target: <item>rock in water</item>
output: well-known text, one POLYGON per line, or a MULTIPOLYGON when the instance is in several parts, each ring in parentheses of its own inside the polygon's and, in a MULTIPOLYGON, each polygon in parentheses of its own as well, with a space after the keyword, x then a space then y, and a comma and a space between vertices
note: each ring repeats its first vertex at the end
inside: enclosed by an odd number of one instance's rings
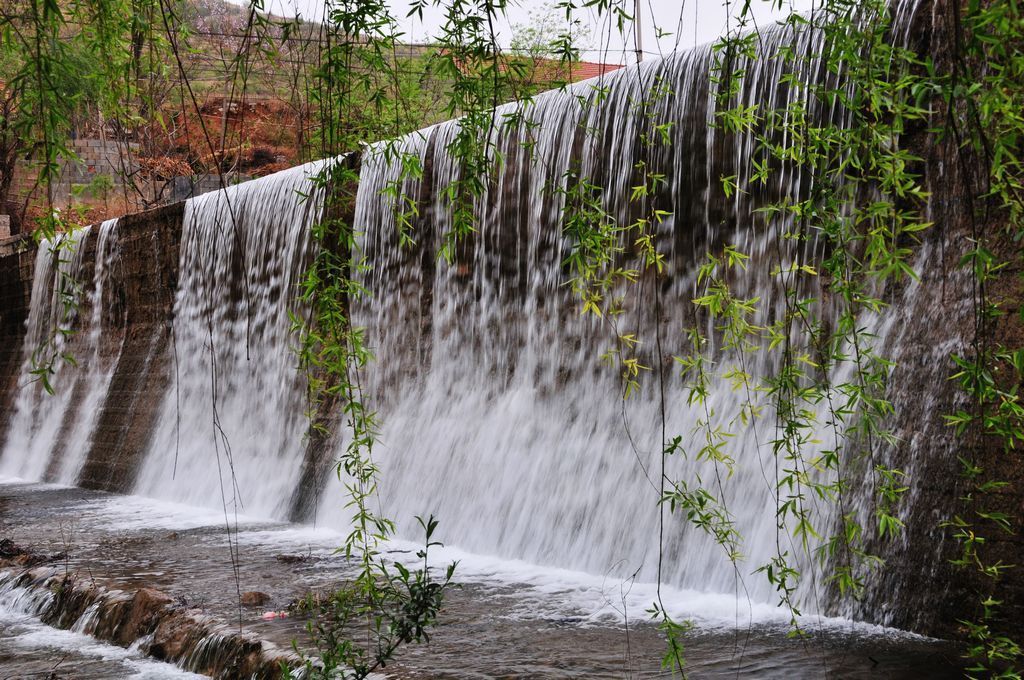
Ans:
POLYGON ((256 606, 261 606, 269 602, 271 598, 268 594, 258 591, 249 591, 241 593, 240 601, 242 605, 251 607, 256 606))

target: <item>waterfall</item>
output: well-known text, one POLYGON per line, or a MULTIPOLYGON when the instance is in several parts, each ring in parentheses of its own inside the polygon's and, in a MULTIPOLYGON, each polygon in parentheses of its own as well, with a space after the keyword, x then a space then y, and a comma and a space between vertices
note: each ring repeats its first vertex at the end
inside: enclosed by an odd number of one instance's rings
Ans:
POLYGON ((109 297, 109 282, 120 257, 117 218, 101 222, 97 241, 92 290, 89 297, 90 315, 87 348, 84 355, 76 361, 85 361, 78 375, 78 384, 84 387, 84 392, 75 408, 74 424, 68 431, 63 455, 57 456, 56 472, 52 477, 55 481, 66 484, 75 484, 85 460, 100 411, 106 398, 117 361, 120 355, 121 341, 106 343, 103 335, 118 323, 111 316, 117 308, 109 297))
POLYGON ((136 481, 135 493, 190 503, 267 516, 284 516, 300 475, 306 426, 305 385, 295 354, 290 314, 305 317, 297 301, 299 282, 313 254, 309 226, 321 216, 323 189, 312 179, 325 163, 313 163, 187 200, 185 207, 177 292, 174 304, 171 377, 152 439, 136 481))
MULTIPOLYGON (((730 243, 751 258, 745 271, 729 274, 733 295, 763 300, 752 323, 765 327, 785 313, 783 269, 794 262, 821 262, 825 244, 785 237, 794 227, 791 218, 766 219, 756 209, 783 199, 802 200, 807 188, 799 166, 781 165, 763 187, 750 180, 757 131, 730 135, 713 126, 718 106, 709 46, 648 62, 497 110, 490 143, 503 162, 475 206, 479 222, 447 263, 439 255, 454 218, 444 190, 460 179, 459 163, 449 151, 460 121, 448 122, 406 137, 396 150, 418 161, 423 177, 411 177, 393 145, 373 147, 364 153, 354 221, 369 265, 364 283, 370 294, 358 310, 375 358, 368 382, 381 410, 380 463, 385 512, 413 539, 415 515, 435 514, 447 541, 468 551, 623 578, 663 581, 681 587, 775 602, 775 588, 763 575, 749 575, 783 550, 807 573, 798 596, 804 611, 823 611, 827 597, 812 573, 820 569, 785 529, 777 529, 777 480, 788 463, 771 451, 775 424, 769 397, 723 378, 731 367, 749 374, 754 385, 780 371, 780 353, 714 350, 721 337, 710 320, 699 321, 717 368, 704 407, 693 403, 673 357, 688 354, 686 328, 694 325, 693 300, 705 254, 730 243), (663 217, 653 228, 667 274, 657 282, 648 277, 614 292, 625 295, 625 311, 614 321, 639 340, 641 362, 652 368, 638 393, 623 401, 618 369, 602 365, 601 356, 617 347, 605 321, 580 314, 580 301, 572 297, 566 263, 574 243, 562 232, 566 190, 582 178, 597 187, 603 210, 623 226, 642 216, 631 194, 642 165, 666 179, 648 201, 663 217), (668 459, 667 476, 706 488, 723 501, 740 535, 741 561, 735 566, 719 541, 678 514, 667 513, 660 553, 659 481, 662 443, 658 366, 665 368, 666 438, 681 437, 681 451, 668 459), (419 206, 408 247, 399 247, 394 186, 419 206), (700 459, 708 428, 736 431, 723 445, 736 469, 700 459), (730 175, 743 190, 727 195, 720 180, 730 175), (752 408, 764 410, 756 422, 742 424, 752 408)), ((800 96, 816 123, 844 123, 845 112, 780 84, 795 67, 804 83, 832 77, 818 59, 787 61, 778 52, 789 47, 802 56, 821 52, 823 33, 784 27, 763 32, 757 54, 736 67, 747 72, 737 105, 783 110, 800 96)), ((805 460, 836 445, 825 401, 815 406, 816 433, 803 452, 805 460)), ((886 321, 866 312, 859 321, 883 356, 896 311, 886 321)), ((832 531, 836 504, 810 497, 806 502, 819 530, 832 531)), ((822 319, 831 315, 817 282, 804 291, 822 319)), ((830 384, 850 383, 855 368, 850 361, 838 363, 829 377, 830 384)))
MULTIPOLYGON (((363 152, 353 223, 367 267, 358 274, 367 294, 353 310, 376 359, 367 370, 366 389, 380 415, 381 504, 404 538, 416 539, 414 516, 436 515, 446 543, 472 552, 607 575, 773 602, 778 598, 767 578, 750 574, 783 550, 811 574, 802 581, 799 602, 805 611, 823 611, 825 597, 802 547, 778 523, 777 480, 785 464, 772 450, 775 422, 769 395, 725 377, 743 372, 753 384, 780 372, 779 353, 728 349, 714 321, 694 310, 699 271, 708 254, 731 244, 750 258, 746 268, 728 273, 734 296, 760 300, 751 323, 764 327, 785 316, 788 265, 821 262, 827 247, 815 237, 791 239, 792 216, 767 217, 757 208, 806 197, 809 180, 797 165, 776 163, 767 183, 754 183, 751 164, 762 129, 728 134, 715 125, 720 108, 710 46, 643 63, 497 110, 488 145, 502 161, 475 204, 476 230, 441 257, 454 221, 446 190, 461 179, 459 160, 449 151, 461 123, 444 123, 363 152), (622 313, 602 318, 581 314, 567 261, 575 244, 563 225, 568 193, 585 184, 617 226, 657 214, 647 227, 664 262, 664 274, 611 290, 622 297, 622 313), (738 564, 710 534, 659 505, 663 441, 679 437, 679 450, 667 459, 666 477, 707 488, 724 504, 740 535, 738 564), (715 375, 704 404, 694 402, 677 360, 689 353, 688 328, 701 330, 715 375), (611 325, 638 341, 638 359, 646 368, 636 392, 624 400, 620 369, 601 359, 621 350, 611 325), (736 467, 702 456, 708 431, 735 431, 722 445, 736 467), (663 178, 643 202, 630 199, 645 171, 663 178), (396 214, 412 205, 411 244, 402 244, 396 214), (730 178, 743 191, 726 191, 722 178, 730 178), (412 158, 423 173, 407 173, 412 158)), ((302 278, 316 251, 310 228, 324 212, 324 188, 314 178, 327 163, 313 163, 186 201, 184 212, 166 367, 159 351, 164 326, 152 331, 153 363, 168 374, 134 479, 133 493, 257 516, 291 519, 303 484, 307 453, 307 382, 298 368, 293 320, 310 314, 297 299, 302 278)), ((81 326, 73 340, 79 371, 56 366, 53 397, 36 385, 21 388, 0 462, 0 474, 74 483, 121 352, 103 331, 119 318, 107 285, 119 259, 118 223, 100 225, 92 262, 84 258, 87 229, 39 247, 24 351, 26 375, 36 347, 53 335, 58 355, 70 341, 60 330, 81 326), (81 314, 63 309, 67 296, 84 301, 81 314)), ((784 84, 789 74, 806 83, 836 78, 819 59, 785 60, 780 51, 814 56, 826 38, 817 30, 779 27, 763 32, 753 56, 739 56, 733 67, 746 73, 733 105, 784 110, 799 99, 814 122, 844 124, 847 111, 784 84)), ((915 285, 895 294, 884 319, 866 312, 858 321, 882 356, 908 332, 894 321, 920 305, 915 285)), ((803 457, 837 446, 826 402, 806 406, 817 425, 803 457)), ((316 509, 316 520, 343 527, 349 515, 336 481, 316 509)), ((810 498, 806 502, 819 530, 830 531, 837 520, 834 504, 810 498)), ((817 281, 803 288, 815 316, 827 320, 835 314, 817 281)), ((907 41, 917 2, 898 4, 899 39, 907 41)), ((830 384, 846 383, 856 368, 847 360, 830 369, 830 384)), ((807 338, 796 324, 784 331, 798 344, 807 338)))
POLYGON ((23 350, 22 389, 18 392, 11 426, 0 456, 0 473, 30 479, 44 479, 74 485, 83 464, 99 410, 106 396, 117 355, 111 356, 104 338, 104 313, 110 309, 109 301, 104 299, 104 290, 118 255, 117 220, 112 218, 99 226, 91 279, 86 270, 86 244, 92 230, 87 227, 40 242, 37 253, 29 316, 23 350), (38 369, 52 371, 48 378, 54 394, 46 394, 38 369))

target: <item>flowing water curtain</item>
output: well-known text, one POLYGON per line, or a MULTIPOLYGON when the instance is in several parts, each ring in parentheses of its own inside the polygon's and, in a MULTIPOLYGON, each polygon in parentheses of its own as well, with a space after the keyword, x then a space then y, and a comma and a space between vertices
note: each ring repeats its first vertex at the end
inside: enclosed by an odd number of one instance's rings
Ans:
MULTIPOLYGON (((884 356, 893 310, 885 310, 906 277, 913 277, 913 245, 928 224, 923 215, 927 194, 914 157, 899 146, 905 129, 922 124, 929 112, 917 104, 918 60, 898 42, 905 29, 891 24, 891 7, 878 3, 854 11, 830 6, 811 21, 818 36, 811 51, 794 50, 784 57, 793 74, 777 78, 799 94, 784 107, 747 106, 741 99, 723 113, 721 123, 756 135, 748 174, 724 178, 736 191, 755 190, 795 171, 794 194, 761 207, 769 223, 781 223, 780 238, 821 245, 775 259, 778 299, 785 301, 776 323, 765 327, 765 339, 782 348, 782 364, 766 383, 778 419, 772 445, 785 464, 776 501, 781 528, 800 538, 800 551, 780 547, 765 571, 786 604, 797 605, 791 598, 792 580, 796 579, 791 553, 815 554, 822 563, 827 584, 841 595, 858 597, 879 559, 874 553, 901 532, 902 497, 907 488, 905 471, 889 467, 887 454, 898 445, 892 434, 892 392, 886 385, 891 364, 884 356), (804 507, 815 504, 833 507, 822 522, 807 514, 804 507), (808 446, 821 426, 826 426, 824 447, 808 446), (819 299, 831 302, 818 310, 819 299)), ((742 38, 722 43, 726 69, 734 68, 733 55, 749 47, 742 38)), ((737 71, 725 71, 733 98, 743 89, 729 80, 748 80, 752 74, 741 64, 737 71)), ((806 19, 789 22, 802 33, 806 19)))
POLYGON ((43 479, 66 417, 77 375, 71 350, 76 335, 81 329, 79 310, 84 284, 81 276, 89 227, 41 240, 37 251, 27 327, 22 351, 23 363, 14 410, 0 461, 6 474, 34 481, 43 479))
MULTIPOLYGON (((587 370, 546 361, 550 348, 564 346, 558 331, 573 329, 568 354, 601 354, 588 338, 595 334, 590 321, 576 321, 563 310, 551 314, 550 307, 566 307, 558 289, 559 263, 567 257, 565 240, 551 238, 558 225, 549 213, 564 209, 564 198, 550 188, 566 177, 575 177, 574 184, 591 186, 602 210, 622 229, 621 240, 646 216, 629 197, 641 185, 645 193, 669 195, 656 235, 672 244, 667 265, 677 271, 680 282, 697 279, 695 261, 686 261, 700 238, 707 243, 729 240, 728 230, 749 241, 750 248, 740 246, 741 252, 768 251, 780 233, 751 236, 756 231, 746 221, 753 202, 735 188, 720 188, 716 182, 724 175, 737 187, 749 181, 751 170, 741 163, 755 148, 756 135, 747 130, 733 139, 704 132, 700 124, 714 114, 710 91, 688 96, 698 86, 690 79, 703 68, 644 65, 637 73, 637 84, 603 91, 603 85, 585 90, 585 104, 565 95, 559 105, 555 96, 521 108, 527 113, 518 119, 518 133, 488 117, 487 127, 471 116, 461 124, 438 128, 431 171, 434 201, 431 238, 456 264, 441 269, 437 290, 420 297, 420 316, 430 300, 433 331, 450 341, 467 322, 480 331, 458 347, 468 349, 467 364, 480 366, 491 382, 484 393, 489 398, 506 394, 505 388, 523 379, 530 389, 553 394, 575 374, 587 375, 587 370), (477 169, 461 145, 469 129, 489 160, 492 149, 500 148, 507 161, 522 149, 531 149, 555 169, 540 163, 506 163, 500 177, 501 187, 498 191, 484 185, 469 188, 483 193, 469 200, 472 210, 480 213, 474 234, 458 226, 465 216, 453 207, 452 185, 465 187, 477 169), (670 131, 668 127, 693 116, 693 143, 672 156, 671 171, 665 144, 652 143, 652 138, 670 131), (515 323, 501 324, 503 318, 520 319, 525 314, 512 308, 526 300, 525 316, 547 316, 553 327, 522 333, 515 323), (544 197, 524 208, 503 197, 525 194, 544 197), (685 209, 676 203, 696 207, 686 221, 699 225, 696 229, 681 228, 685 209), (533 127, 552 117, 551 132, 536 133, 533 127), (693 112, 677 109, 679 99, 693 105, 693 112), (703 165, 705 171, 683 179, 689 169, 703 165), (465 242, 461 247, 451 236, 461 231, 465 242), (580 157, 579 167, 568 164, 574 153, 580 157), (735 173, 727 175, 730 158, 736 162, 735 173), (534 343, 523 352, 514 348, 525 343, 534 343), (514 228, 504 228, 505 220, 515 222, 514 228), (704 164, 691 162, 703 153, 704 164), (653 123, 661 113, 672 114, 653 123), (515 251, 515 257, 505 257, 507 250, 515 251), (603 151, 611 147, 618 157, 603 151), (513 281, 503 280, 511 271, 513 281)), ((778 89, 769 86, 781 76, 783 59, 752 59, 754 77, 743 79, 743 96, 754 102, 766 88, 770 104, 778 89)), ((523 552, 544 560, 560 554, 557 538, 546 540, 540 549, 519 545, 509 552, 523 552)), ((650 337, 642 351, 617 351, 619 367, 639 366, 650 353, 650 337)), ((682 435, 693 437, 694 425, 713 430, 709 408, 705 417, 679 424, 682 435)), ((679 288, 659 304, 680 306, 687 296, 687 283, 672 284, 679 288)), ((623 318, 620 326, 626 330, 644 325, 644 313, 633 311, 635 318, 623 318)), ((622 392, 614 379, 592 377, 609 395, 622 392)), ((643 287, 628 288, 637 298, 628 302, 633 309, 650 296, 643 287)), ((637 455, 660 455, 665 443, 648 444, 637 455)), ((602 423, 614 423, 618 419, 617 406, 608 406, 602 423)), ((476 36, 474 49, 487 56, 487 36, 476 36)), ((607 551, 641 555, 650 550, 625 550, 613 544, 606 545, 607 551)), ((464 107, 478 109, 488 91, 482 90, 464 107)), ((443 380, 449 390, 462 380, 457 371, 443 380)), ((575 508, 576 524, 587 524, 590 513, 575 508)), ((511 532, 511 537, 497 536, 492 542, 531 540, 511 532)), ((587 564, 595 570, 608 563, 610 553, 587 564)), ((781 173, 780 190, 800 184, 781 173)), ((565 409, 572 421, 580 409, 571 404, 565 409)), ((638 467, 648 477, 652 461, 648 460, 638 467)), ((706 342, 714 342, 714 328, 704 334, 706 342)), ((754 411, 754 404, 740 404, 739 410, 754 411)), ((696 59, 707 61, 709 53, 698 51, 696 59)), ((451 373, 450 367, 438 367, 437 374, 451 373)), ((777 42, 786 39, 770 37, 768 50, 777 42)), ((763 286, 754 283, 745 298, 763 286)), ((817 35, 812 32, 794 31, 796 36, 817 35)), ((808 47, 797 44, 797 53, 805 53, 808 47)), ((619 343, 628 332, 615 335, 619 343)), ((455 391, 472 395, 471 389, 455 391)))
MULTIPOLYGON (((866 236, 808 225, 808 211, 817 204, 833 211, 835 224, 865 225, 865 196, 878 196, 871 173, 848 184, 837 180, 836 166, 852 155, 841 146, 866 128, 840 96, 858 94, 827 49, 869 34, 874 45, 887 30, 881 13, 871 21, 847 20, 839 30, 794 21, 731 47, 729 79, 719 71, 714 89, 700 75, 719 54, 700 49, 565 92, 543 95, 525 107, 526 117, 502 108, 495 118, 529 122, 521 127, 496 125, 490 144, 508 159, 517 147, 539 151, 529 162, 505 163, 473 206, 478 220, 453 251, 445 247, 457 218, 444 193, 466 172, 451 149, 460 123, 440 125, 407 142, 424 167, 423 186, 408 191, 425 197, 421 248, 449 256, 451 267, 423 270, 422 278, 376 275, 366 285, 387 304, 369 325, 390 374, 382 383, 405 396, 384 413, 385 486, 396 517, 422 502, 445 519, 453 541, 470 549, 604 573, 611 568, 654 580, 656 555, 664 551, 667 582, 741 592, 761 601, 778 592, 793 610, 824 611, 824 583, 802 570, 843 578, 843 591, 858 588, 853 567, 830 540, 835 525, 849 541, 857 508, 885 534, 896 529, 892 505, 901 488, 900 475, 873 460, 882 444, 847 445, 858 409, 836 422, 835 413, 849 401, 869 398, 884 417, 884 396, 869 394, 885 371, 876 355, 890 329, 865 297, 883 286, 872 282, 851 306, 835 298, 823 306, 820 270, 835 253, 860 247, 866 236), (566 207, 578 208, 584 192, 592 215, 602 215, 622 278, 639 281, 601 291, 601 317, 614 319, 612 363, 641 385, 623 408, 621 380, 592 368, 606 346, 596 320, 576 318, 564 287, 575 235, 556 239, 566 207), (662 415, 650 367, 665 368, 651 348, 661 338, 690 373, 667 387, 666 439, 659 444, 662 415), (657 504, 661 450, 673 445, 667 467, 668 495, 690 520, 672 529, 659 549, 657 504), (816 166, 801 155, 808 149, 795 132, 831 134, 816 166), (763 566, 767 579, 740 579, 730 562, 739 557, 755 567, 763 566), (862 469, 867 483, 847 505, 836 497, 862 469), (465 501, 482 485, 497 489, 474 504, 465 501), (660 273, 642 272, 644 261, 658 262, 660 273), (697 352, 681 351, 692 339, 697 352)), ((377 254, 371 270, 395 271, 419 255, 399 255, 380 189, 401 170, 369 155, 366 160, 357 213, 377 254)), ((921 223, 912 210, 899 218, 911 234, 921 223)), ((870 154, 878 140, 867 140, 853 150, 870 154)))
POLYGON ((99 224, 91 270, 86 265, 86 243, 93 231, 88 227, 41 242, 37 255, 27 331, 22 352, 24 358, 22 378, 9 431, 4 444, 3 465, 6 473, 30 479, 75 484, 90 448, 92 435, 106 398, 124 336, 116 307, 112 304, 120 278, 120 253, 116 218, 99 224))
POLYGON ((309 312, 296 297, 300 279, 317 251, 309 227, 321 218, 324 188, 312 180, 326 164, 319 161, 186 201, 178 288, 174 303, 173 350, 175 356, 173 379, 163 397, 158 423, 135 484, 135 493, 285 519, 302 470, 306 421, 304 377, 295 368, 291 315, 305 318, 309 312))
POLYGON ((69 404, 61 437, 61 445, 54 450, 47 477, 63 484, 75 484, 91 447, 93 434, 101 411, 107 399, 112 378, 120 356, 125 334, 123 312, 115 304, 122 279, 120 268, 120 241, 118 229, 118 221, 115 217, 99 224, 91 285, 89 290, 87 308, 89 312, 85 342, 77 351, 76 368, 76 398, 69 404))
MULTIPOLYGON (((648 96, 653 83, 672 77, 690 90, 658 101, 663 116, 690 121, 694 109, 697 123, 684 131, 696 139, 693 144, 658 148, 674 166, 690 169, 694 151, 704 157, 710 145, 706 130, 709 96, 706 79, 694 74, 711 62, 708 51, 698 51, 645 67, 640 78, 627 71, 603 83, 579 85, 571 92, 546 94, 525 106, 527 125, 496 128, 494 146, 519 162, 507 162, 483 201, 475 231, 456 250, 451 266, 439 265, 431 280, 407 280, 395 264, 423 257, 402 254, 388 217, 390 204, 377 193, 401 168, 366 157, 356 214, 381 256, 371 266, 373 299, 396 311, 375 310, 379 365, 414 367, 388 381, 405 379, 393 393, 408 393, 384 418, 384 442, 390 450, 384 482, 394 499, 408 499, 409 507, 425 499, 414 487, 427 478, 445 491, 432 500, 434 512, 447 518, 456 542, 472 549, 603 572, 624 556, 636 560, 621 572, 633 572, 649 556, 645 577, 652 578, 653 525, 642 531, 615 530, 625 516, 655 518, 649 483, 644 474, 661 446, 646 440, 639 466, 622 427, 619 381, 595 365, 605 346, 594 320, 578 317, 563 285, 571 241, 559 236, 565 196, 551 189, 571 174, 591 176, 606 211, 625 222, 633 209, 628 198, 641 144, 636 141, 636 129, 648 124, 630 102, 648 96), (462 498, 497 478, 500 490, 484 499, 488 509, 465 507, 462 498), (506 520, 512 526, 479 525, 479 516, 506 520), (611 460, 619 474, 595 471, 611 460), (617 503, 635 503, 636 513, 606 500, 614 496, 617 503), (544 526, 545 535, 532 536, 529 526, 544 526), (588 465, 588 452, 603 465, 588 465), (420 331, 432 340, 415 342, 420 331), (595 541, 589 531, 607 535, 595 541)), ((443 191, 462 170, 447 150, 458 124, 450 122, 409 139, 408 144, 423 156, 427 187, 409 189, 410 194, 428 196, 420 239, 436 258, 453 221, 443 191)), ((674 175, 671 202, 697 215, 695 232, 717 232, 717 225, 707 223, 701 196, 715 189, 706 181, 713 169, 674 175)), ((696 237, 672 226, 660 228, 672 236, 672 294, 681 309, 697 269, 692 250, 678 252, 696 237)), ((649 390, 633 428, 648 440, 657 429, 649 390)), ((708 562, 707 569, 691 569, 693 586, 701 585, 720 557, 712 550, 692 550, 708 562)), ((649 319, 636 312, 621 327, 649 326, 649 319)), ((734 582, 728 572, 715 586, 730 591, 734 582)), ((750 517, 764 517, 763 507, 750 507, 750 517)), ((511 107, 498 111, 500 121, 511 107)))

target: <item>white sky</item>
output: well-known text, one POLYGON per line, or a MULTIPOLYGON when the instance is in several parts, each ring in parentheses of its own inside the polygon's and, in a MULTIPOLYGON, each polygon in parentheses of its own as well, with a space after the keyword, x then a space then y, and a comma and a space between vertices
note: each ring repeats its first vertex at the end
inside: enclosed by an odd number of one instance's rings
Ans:
MULTIPOLYGON (((651 56, 712 41, 726 32, 728 16, 738 13, 742 0, 626 0, 632 12, 633 2, 639 1, 641 20, 644 28, 642 38, 644 52, 651 56), (656 39, 656 26, 672 34, 656 39)), ((634 40, 631 27, 627 27, 628 35, 623 36, 605 20, 600 25, 594 10, 583 10, 576 16, 591 29, 590 49, 583 52, 583 60, 625 63, 634 60, 634 40)), ((388 0, 405 33, 402 42, 429 43, 439 30, 442 13, 436 7, 425 10, 423 21, 403 18, 408 12, 409 0, 388 0)), ((507 46, 512 36, 512 25, 529 23, 532 12, 544 12, 557 5, 557 0, 513 0, 504 21, 497 27, 502 45, 507 46)), ((805 11, 812 9, 814 0, 782 0, 784 10, 772 9, 780 0, 750 0, 754 16, 759 26, 769 25, 792 10, 805 11)), ((323 13, 323 0, 266 0, 265 10, 280 16, 294 16, 299 13, 306 18, 319 18, 323 13)), ((233 0, 245 5, 245 0, 233 0)))

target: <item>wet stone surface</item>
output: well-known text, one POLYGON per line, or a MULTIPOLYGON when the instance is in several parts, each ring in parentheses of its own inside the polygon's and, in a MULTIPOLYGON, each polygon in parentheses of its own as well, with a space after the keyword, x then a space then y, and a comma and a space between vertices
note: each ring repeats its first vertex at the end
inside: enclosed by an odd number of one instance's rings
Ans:
MULTIPOLYGON (((222 512, 201 510, 134 497, 113 496, 79 489, 8 483, 0 485, 0 537, 47 555, 64 553, 54 565, 105 586, 130 591, 147 588, 169 595, 175 603, 195 608, 287 650, 295 641, 304 649, 311 648, 302 615, 268 619, 265 614, 285 610, 308 592, 327 590, 346 576, 345 562, 330 549, 341 539, 337 534, 279 523, 226 519, 222 512)), ((624 585, 610 582, 598 599, 583 586, 574 589, 571 579, 517 581, 497 569, 470 565, 456 572, 460 587, 451 593, 429 646, 407 648, 386 675, 401 678, 594 678, 661 677, 660 660, 665 648, 663 639, 647 621, 642 606, 630 605, 623 617, 624 585), (606 615, 595 615, 595 602, 604 596, 606 615)), ((700 622, 685 640, 688 671, 693 678, 757 677, 762 678, 960 678, 956 649, 950 644, 848 623, 806 624, 813 636, 808 640, 788 639, 786 621, 739 621, 746 604, 742 604, 735 622, 700 622)), ((193 677, 174 667, 145 658, 140 652, 110 645, 70 631, 56 630, 0 604, 0 678, 166 678, 193 677)), ((411 548, 391 551, 393 559, 415 561, 411 548)))

